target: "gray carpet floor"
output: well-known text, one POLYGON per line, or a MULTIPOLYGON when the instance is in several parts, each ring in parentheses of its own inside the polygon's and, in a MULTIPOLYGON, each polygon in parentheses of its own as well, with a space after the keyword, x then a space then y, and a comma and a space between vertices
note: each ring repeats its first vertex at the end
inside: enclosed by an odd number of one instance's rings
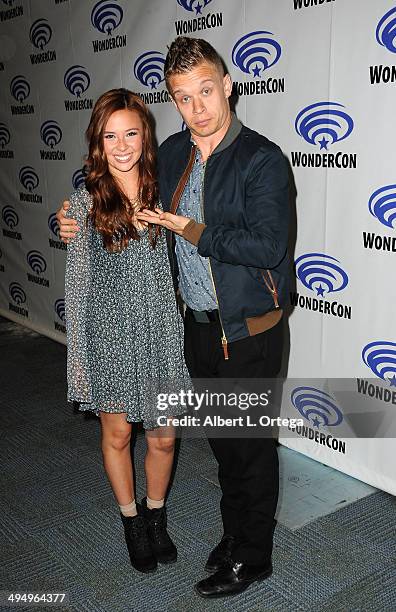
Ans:
MULTIPOLYGON (((204 575, 202 568, 208 553, 221 535, 219 512, 219 488, 206 476, 213 473, 215 463, 205 440, 182 440, 173 487, 168 501, 169 530, 179 550, 178 563, 148 575, 137 574, 130 566, 117 509, 101 463, 98 420, 75 411, 65 400, 65 347, 0 318, 1 425, 0 430, 0 591, 68 592, 69 602, 63 607, 45 606, 41 608, 88 612, 174 612, 235 610, 239 612, 391 612, 396 611, 396 508, 394 498, 380 491, 294 531, 278 524, 275 540, 273 576, 233 599, 210 601, 200 599, 193 591, 193 584, 204 575)), ((138 498, 144 495, 143 467, 144 437, 138 434, 135 447, 135 463, 138 476, 138 498)), ((30 610, 39 608, 3 605, 0 610, 30 610)))

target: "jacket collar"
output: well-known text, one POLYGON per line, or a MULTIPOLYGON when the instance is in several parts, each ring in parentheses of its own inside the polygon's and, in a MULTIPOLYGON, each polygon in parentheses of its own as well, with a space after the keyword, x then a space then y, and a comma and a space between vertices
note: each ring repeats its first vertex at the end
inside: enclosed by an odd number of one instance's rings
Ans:
POLYGON ((236 139, 240 132, 242 128, 242 124, 236 116, 234 112, 231 112, 231 122, 229 127, 223 139, 222 140, 213 151, 212 155, 220 152, 227 148, 236 139))

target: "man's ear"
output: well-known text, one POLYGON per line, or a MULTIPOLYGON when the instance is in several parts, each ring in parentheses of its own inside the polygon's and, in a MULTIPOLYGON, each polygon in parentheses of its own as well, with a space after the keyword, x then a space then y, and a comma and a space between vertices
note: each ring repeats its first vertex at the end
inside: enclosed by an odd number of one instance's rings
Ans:
POLYGON ((232 81, 231 76, 227 73, 223 78, 223 86, 226 98, 227 97, 228 99, 231 95, 232 91, 232 81))

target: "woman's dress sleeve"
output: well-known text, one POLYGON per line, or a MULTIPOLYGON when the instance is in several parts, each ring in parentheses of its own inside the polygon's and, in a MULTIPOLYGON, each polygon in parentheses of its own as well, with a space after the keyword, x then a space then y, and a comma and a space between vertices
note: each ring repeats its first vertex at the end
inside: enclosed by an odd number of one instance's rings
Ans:
POLYGON ((88 304, 90 289, 90 253, 91 231, 87 221, 89 202, 89 195, 84 189, 79 189, 72 194, 70 200, 70 208, 65 215, 76 220, 79 227, 76 237, 72 239, 67 248, 65 283, 65 304, 67 339, 67 366, 68 400, 83 403, 92 403, 92 393, 88 355, 86 330, 87 326, 88 304))

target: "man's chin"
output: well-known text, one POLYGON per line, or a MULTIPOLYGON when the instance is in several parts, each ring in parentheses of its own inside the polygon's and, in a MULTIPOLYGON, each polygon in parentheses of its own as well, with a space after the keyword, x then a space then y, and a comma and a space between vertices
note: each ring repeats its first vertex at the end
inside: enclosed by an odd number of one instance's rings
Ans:
POLYGON ((194 134, 201 137, 205 136, 209 136, 215 133, 216 131, 213 126, 209 121, 208 123, 207 123, 203 125, 195 125, 190 128, 190 131, 194 134))

